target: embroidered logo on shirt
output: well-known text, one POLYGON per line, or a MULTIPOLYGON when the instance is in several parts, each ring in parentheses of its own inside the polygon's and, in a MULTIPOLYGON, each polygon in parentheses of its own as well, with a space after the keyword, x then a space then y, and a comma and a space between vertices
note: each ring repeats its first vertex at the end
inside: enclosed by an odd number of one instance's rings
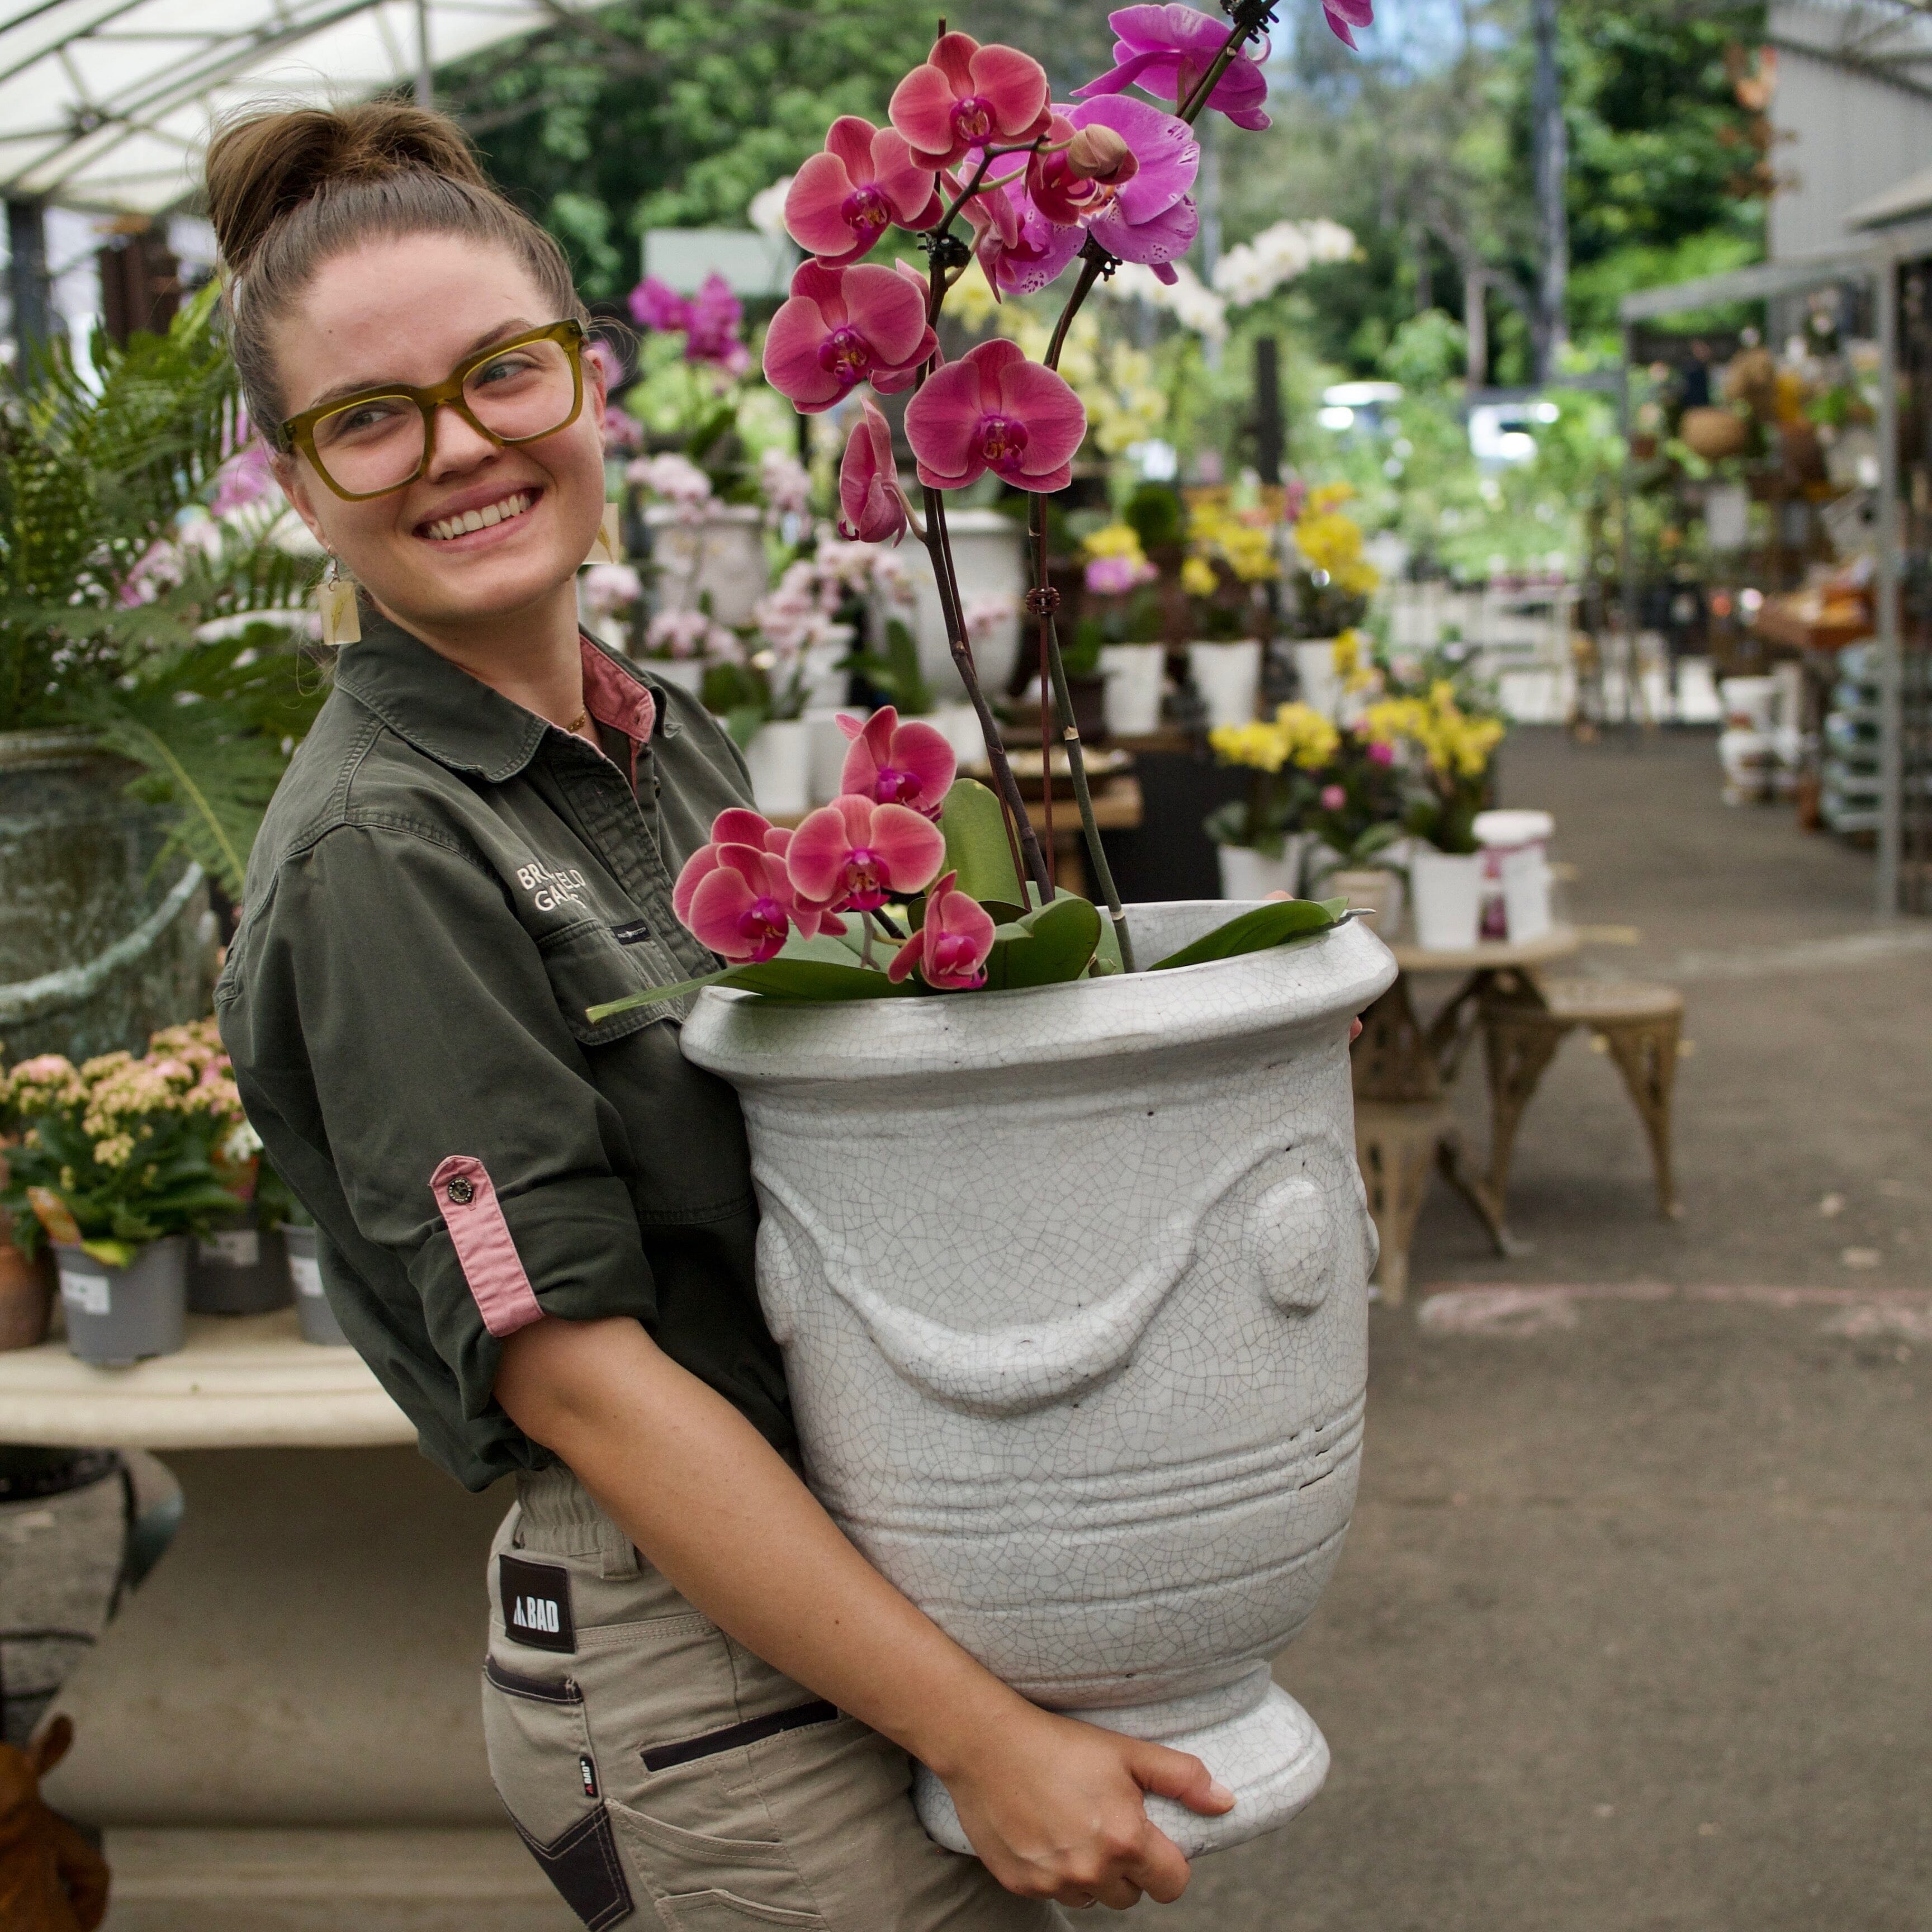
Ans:
POLYGON ((556 910, 564 904, 582 904, 585 880, 581 871, 575 868, 553 869, 535 860, 518 868, 517 878, 520 886, 532 894, 534 907, 541 912, 556 910))
POLYGON ((646 921, 638 920, 612 926, 612 935, 620 944, 627 946, 638 944, 651 938, 650 928, 646 921))
POLYGON ((562 1567, 536 1564, 506 1556, 500 1558, 500 1589, 506 1634, 512 1642, 536 1648, 569 1654, 575 1649, 568 1572, 562 1567))

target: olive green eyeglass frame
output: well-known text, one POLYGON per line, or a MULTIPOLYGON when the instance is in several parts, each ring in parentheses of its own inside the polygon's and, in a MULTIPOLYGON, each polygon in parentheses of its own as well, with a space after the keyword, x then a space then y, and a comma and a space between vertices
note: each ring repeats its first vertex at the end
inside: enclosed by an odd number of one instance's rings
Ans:
POLYGON ((282 426, 281 442, 284 452, 305 454, 315 472, 338 497, 349 502, 369 500, 406 488, 426 473, 433 457, 435 415, 442 406, 451 406, 473 430, 500 448, 542 440, 571 426, 581 413, 584 391, 582 350, 585 332, 581 322, 568 318, 496 344, 466 359, 443 382, 423 388, 384 384, 318 406, 287 420, 282 426), (569 412, 556 425, 527 437, 505 438, 482 424, 463 400, 468 375, 502 354, 542 340, 557 341, 564 349, 572 372, 574 396, 569 412), (398 482, 368 492, 351 492, 336 481, 316 448, 314 436, 317 424, 332 416, 380 398, 407 400, 419 409, 423 424, 423 454, 415 470, 398 482))

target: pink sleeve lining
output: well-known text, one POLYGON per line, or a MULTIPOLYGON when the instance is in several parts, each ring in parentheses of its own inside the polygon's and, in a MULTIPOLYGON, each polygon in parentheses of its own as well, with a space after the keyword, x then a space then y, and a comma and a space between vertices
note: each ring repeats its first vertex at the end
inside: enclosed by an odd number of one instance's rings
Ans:
POLYGON ((500 1340, 542 1318, 543 1313, 515 1248, 488 1170, 478 1159, 454 1154, 442 1161, 429 1182, 473 1298, 489 1334, 500 1340))

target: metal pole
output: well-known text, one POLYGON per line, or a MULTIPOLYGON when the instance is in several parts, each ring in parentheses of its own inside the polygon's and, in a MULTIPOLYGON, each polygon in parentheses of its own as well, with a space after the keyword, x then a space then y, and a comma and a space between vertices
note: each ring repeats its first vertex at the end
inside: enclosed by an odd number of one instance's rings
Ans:
POLYGON ((431 61, 429 0, 416 0, 417 46, 417 70, 415 83, 416 104, 426 110, 434 109, 434 92, 431 61))
POLYGON ((1897 265, 1888 250, 1874 269, 1880 348, 1878 554, 1877 605, 1880 706, 1880 806, 1876 886, 1877 916, 1882 919, 1894 917, 1900 911, 1904 775, 1902 670, 1900 625, 1897 375, 1898 340, 1897 265))
POLYGON ((52 332, 50 293, 46 262, 44 203, 36 201, 9 200, 6 205, 9 253, 8 286, 12 314, 12 328, 18 358, 16 367, 24 369, 31 351, 44 347, 52 332))
POLYGON ((1633 527, 1633 495, 1630 486, 1634 416, 1631 405, 1630 371, 1633 343, 1631 328, 1627 322, 1622 328, 1620 427, 1625 449, 1618 479, 1620 556, 1624 673, 1622 723, 1629 723, 1631 687, 1637 673, 1637 616, 1639 600, 1633 527))
POLYGON ((1257 472, 1263 484, 1280 484, 1286 445, 1276 338, 1270 334, 1258 337, 1254 345, 1254 430, 1257 472))

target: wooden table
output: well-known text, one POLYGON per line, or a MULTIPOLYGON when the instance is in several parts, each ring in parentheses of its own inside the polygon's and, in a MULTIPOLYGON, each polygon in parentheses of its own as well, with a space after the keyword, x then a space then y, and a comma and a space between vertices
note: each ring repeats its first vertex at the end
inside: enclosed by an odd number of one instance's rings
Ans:
MULTIPOLYGON (((1084 896, 1091 896, 1087 878, 1084 832, 1076 800, 1070 795, 1054 798, 1052 820, 1056 884, 1066 890, 1084 896)), ((1090 794, 1096 828, 1102 831, 1136 830, 1143 824, 1144 804, 1139 779, 1129 773, 1104 778, 1093 786, 1090 794)), ((1037 833, 1043 838, 1047 830, 1044 800, 1029 796, 1024 800, 1028 815, 1037 833)))
MULTIPOLYGON (((1390 988, 1363 1017, 1364 1030, 1352 1052, 1360 1150, 1371 1189, 1382 1186, 1385 1208, 1377 1220, 1384 1252, 1380 1278, 1390 1299, 1399 1298, 1406 1285, 1408 1241, 1420 1206, 1430 1157, 1480 1216, 1502 1254, 1520 1253, 1524 1246, 1508 1231, 1502 1192, 1467 1170, 1444 1100, 1477 1030, 1486 1001, 1543 1004, 1536 969, 1574 956, 1582 943, 1576 928, 1564 924, 1527 942, 1484 941, 1470 949, 1444 952, 1400 943, 1390 947, 1401 972, 1390 988), (1416 1017, 1408 986, 1412 974, 1461 974, 1462 982, 1425 1028, 1416 1017)), ((1499 1117, 1492 1081, 1492 1122, 1499 1117)))

